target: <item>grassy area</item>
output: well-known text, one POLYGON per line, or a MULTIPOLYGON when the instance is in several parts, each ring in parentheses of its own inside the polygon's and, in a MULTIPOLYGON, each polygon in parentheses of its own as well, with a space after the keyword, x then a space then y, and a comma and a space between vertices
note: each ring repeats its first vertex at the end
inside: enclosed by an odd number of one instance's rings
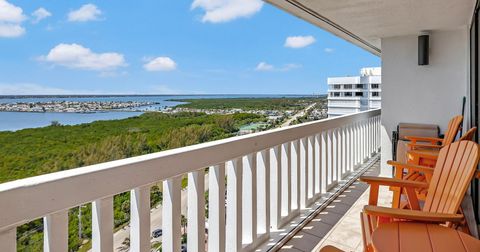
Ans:
POLYGON ((174 100, 176 101, 189 102, 186 104, 177 105, 176 107, 180 108, 203 109, 232 109, 255 110, 297 110, 305 108, 309 104, 323 100, 327 97, 324 96, 318 97, 280 98, 237 98, 215 99, 190 99, 174 100))
MULTIPOLYGON (((203 113, 189 113, 167 114, 152 112, 135 117, 119 120, 99 121, 82 125, 66 126, 58 125, 41 128, 20 130, 15 132, 0 132, 0 183, 33 176, 110 161, 205 142, 229 137, 235 134, 240 126, 246 124, 265 120, 262 116, 250 114, 218 115, 207 115, 203 113)), ((78 251, 82 241, 91 237, 91 203, 81 207, 76 207, 69 210, 69 251, 78 251), (82 221, 82 237, 79 237, 79 221, 82 221)), ((43 220, 36 220, 17 228, 18 245, 17 251, 42 251, 43 243, 43 220)), ((129 221, 129 206, 130 196, 127 192, 114 196, 114 219, 115 227, 120 227, 129 221)), ((153 186, 151 190, 152 207, 159 204, 163 198, 160 186, 153 186)))

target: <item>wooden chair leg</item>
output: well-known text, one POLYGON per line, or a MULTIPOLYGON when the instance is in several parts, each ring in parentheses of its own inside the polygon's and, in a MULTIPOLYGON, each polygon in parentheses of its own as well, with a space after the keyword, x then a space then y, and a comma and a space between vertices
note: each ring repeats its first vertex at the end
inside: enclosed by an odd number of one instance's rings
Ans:
POLYGON ((392 204, 392 208, 398 208, 400 207, 400 203, 401 195, 399 188, 394 188, 392 189, 393 193, 392 204))

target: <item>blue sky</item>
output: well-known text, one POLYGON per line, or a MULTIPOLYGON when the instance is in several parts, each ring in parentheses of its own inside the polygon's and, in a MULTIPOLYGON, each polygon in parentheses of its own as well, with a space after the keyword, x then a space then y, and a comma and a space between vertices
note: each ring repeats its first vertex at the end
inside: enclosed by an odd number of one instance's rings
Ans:
POLYGON ((58 0, 54 1, 0 0, 0 94, 68 94, 72 93, 91 94, 205 94, 301 94, 326 93, 326 78, 330 76, 357 75, 361 67, 380 66, 379 58, 275 7, 257 0, 150 0, 96 1, 58 0))

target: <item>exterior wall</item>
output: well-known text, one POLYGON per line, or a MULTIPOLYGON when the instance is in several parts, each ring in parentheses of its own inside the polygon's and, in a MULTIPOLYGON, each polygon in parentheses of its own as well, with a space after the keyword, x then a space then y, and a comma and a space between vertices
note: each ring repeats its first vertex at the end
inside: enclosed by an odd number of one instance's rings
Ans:
POLYGON ((404 122, 438 124, 443 134, 451 117, 461 113, 462 97, 467 95, 468 77, 468 61, 469 57, 468 48, 469 42, 467 28, 447 31, 433 31, 430 35, 430 64, 426 66, 417 66, 417 35, 386 38, 382 39, 382 130, 382 156, 382 175, 391 175, 391 169, 387 167, 386 161, 392 158, 391 144, 391 135, 398 123, 404 122))

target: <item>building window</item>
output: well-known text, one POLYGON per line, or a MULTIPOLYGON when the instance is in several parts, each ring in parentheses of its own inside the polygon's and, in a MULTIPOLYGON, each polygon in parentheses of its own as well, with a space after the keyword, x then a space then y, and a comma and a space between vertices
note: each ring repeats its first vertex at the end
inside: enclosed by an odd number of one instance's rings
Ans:
POLYGON ((379 84, 371 84, 371 88, 374 89, 378 89, 379 88, 379 84))
POLYGON ((352 92, 345 92, 344 95, 346 97, 352 97, 352 92))
POLYGON ((356 84, 356 89, 363 89, 363 84, 356 84))
POLYGON ((344 84, 344 89, 352 89, 352 85, 350 84, 346 84, 345 86, 344 84))
POLYGON ((334 85, 333 88, 336 89, 336 90, 341 88, 341 85, 334 85))
POLYGON ((333 95, 335 97, 340 97, 340 93, 338 92, 334 92, 333 95))
POLYGON ((355 96, 358 97, 363 97, 363 92, 355 92, 355 96))
POLYGON ((379 95, 380 97, 379 92, 372 92, 372 97, 379 97, 379 95))

